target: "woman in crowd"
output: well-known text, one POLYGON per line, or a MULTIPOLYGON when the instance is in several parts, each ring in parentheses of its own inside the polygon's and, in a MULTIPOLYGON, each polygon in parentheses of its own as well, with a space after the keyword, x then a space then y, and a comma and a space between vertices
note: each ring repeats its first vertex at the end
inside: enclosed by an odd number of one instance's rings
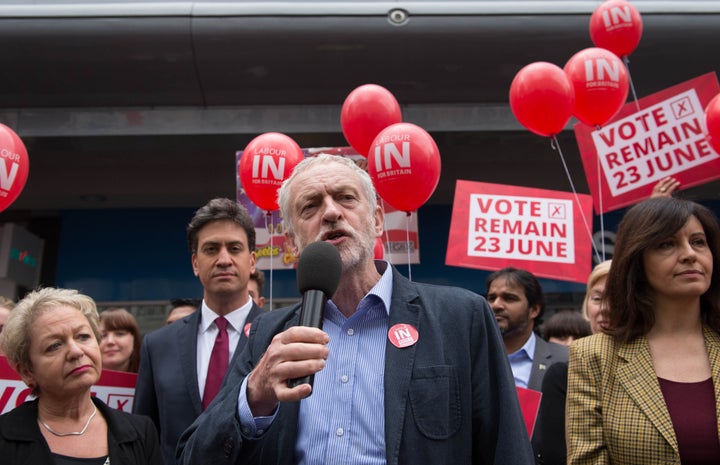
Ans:
POLYGON ((611 266, 611 260, 607 260, 600 263, 594 267, 588 278, 586 292, 582 307, 582 313, 589 322, 592 334, 595 334, 601 331, 604 324, 604 318, 602 310, 602 299, 608 274, 611 266))
POLYGON ((10 315, 0 338, 0 342, 10 363, 37 398, 24 403, 0 417, 0 455, 3 464, 60 464, 64 465, 115 464, 162 464, 157 433, 150 419, 110 408, 100 400, 91 396, 91 389, 100 377, 102 364, 99 346, 100 335, 98 315, 94 300, 73 290, 46 288, 29 294, 19 302, 10 315))
MULTIPOLYGON (((568 375, 568 363, 555 363, 549 367, 543 379, 542 388, 542 401, 540 406, 536 423, 536 428, 548 437, 556 437, 565 438, 565 413, 568 375)), ((603 323, 602 305, 602 298, 608 273, 612 262, 608 260, 595 265, 588 278, 586 292, 581 309, 581 317, 585 322, 586 326, 577 329, 583 333, 574 338, 575 340, 601 331, 603 323)), ((564 440, 555 442, 553 447, 545 448, 537 463, 545 465, 566 465, 566 444, 564 440)), ((545 323, 543 334, 546 339, 568 333, 562 327, 567 326, 568 322, 561 321, 569 316, 557 313, 545 323), (553 321, 556 316, 559 320, 553 321)), ((560 341, 554 340, 550 342, 563 343, 560 341)))
POLYGON ((696 203, 667 197, 649 199, 628 210, 618 228, 611 270, 607 278, 604 301, 606 312, 602 332, 576 341, 570 348, 567 408, 568 464, 596 464, 681 463, 685 465, 720 463, 720 442, 718 438, 720 402, 715 393, 720 391, 720 275, 714 272, 720 265, 720 228, 711 211, 696 203))
POLYGON ((100 322, 101 340, 100 345, 103 367, 110 370, 138 373, 141 339, 138 325, 134 316, 123 308, 114 308, 100 312, 100 322))
MULTIPOLYGON (((0 295, 0 333, 2 333, 3 328, 8 316, 9 316, 10 311, 14 308, 15 304, 12 300, 0 295)), ((4 355, 3 354, 2 350, 0 346, 0 355, 4 355)))

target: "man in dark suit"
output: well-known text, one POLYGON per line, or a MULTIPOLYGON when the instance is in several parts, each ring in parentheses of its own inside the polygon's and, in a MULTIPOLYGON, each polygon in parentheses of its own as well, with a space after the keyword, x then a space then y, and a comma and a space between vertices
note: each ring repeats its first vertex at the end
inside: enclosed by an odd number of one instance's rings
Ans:
POLYGON ((175 451, 180 434, 198 417, 214 395, 207 379, 225 375, 208 373, 211 357, 216 339, 221 331, 216 319, 223 316, 227 323, 225 345, 230 363, 237 359, 247 341, 250 324, 262 311, 248 295, 248 281, 255 268, 255 229, 251 218, 245 208, 231 200, 218 198, 212 200, 196 212, 188 227, 187 234, 194 272, 204 286, 203 300, 199 310, 146 336, 143 341, 133 411, 151 417, 158 429, 165 465, 175 464, 175 451))
POLYGON ((369 175, 346 158, 323 154, 302 161, 279 191, 280 209, 285 220, 287 244, 297 256, 312 242, 323 240, 337 246, 342 262, 341 282, 325 308, 323 329, 298 326, 300 305, 260 315, 252 327, 249 342, 239 360, 233 366, 215 403, 184 433, 177 451, 180 464, 217 463, 242 464, 420 464, 427 463, 531 465, 532 453, 500 337, 491 311, 484 298, 464 289, 418 284, 406 279, 385 261, 373 261, 375 239, 382 234, 383 216, 369 175), (314 385, 306 383, 290 388, 287 381, 314 373, 314 385))
MULTIPOLYGON (((540 284, 534 275, 528 271, 511 267, 507 267, 493 273, 487 278, 488 300, 495 314, 495 318, 500 329, 505 347, 512 369, 516 386, 541 392, 545 373, 552 364, 569 360, 567 347, 546 341, 536 335, 534 331, 538 325, 544 312, 544 295, 540 284)), ((564 437, 545 437, 540 429, 536 428, 533 433, 532 442, 538 462, 542 464, 542 449, 551 447, 558 448, 564 444, 564 437)))

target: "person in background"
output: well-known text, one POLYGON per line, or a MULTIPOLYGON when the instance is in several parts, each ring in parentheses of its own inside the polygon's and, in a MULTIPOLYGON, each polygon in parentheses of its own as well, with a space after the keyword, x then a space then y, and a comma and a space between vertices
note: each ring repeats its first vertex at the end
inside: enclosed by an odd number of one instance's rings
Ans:
POLYGON ((246 209, 233 200, 225 198, 215 198, 196 211, 187 228, 187 237, 193 271, 203 285, 203 301, 199 310, 184 318, 150 333, 144 337, 133 408, 135 412, 150 416, 158 427, 165 465, 175 464, 175 451, 179 437, 208 406, 217 393, 227 371, 228 363, 237 357, 245 345, 253 319, 263 311, 249 297, 248 282, 255 267, 255 230, 252 219, 246 209))
POLYGON ((254 301, 258 307, 263 308, 265 303, 265 297, 263 296, 263 292, 265 280, 265 276, 262 270, 257 269, 250 275, 250 280, 248 284, 248 291, 251 297, 254 301))
POLYGON ((146 464, 159 465, 163 463, 160 452, 157 433, 150 419, 113 409, 91 394, 92 386, 101 378, 102 360, 99 345, 100 338, 99 317, 93 299, 74 290, 46 288, 30 293, 18 303, 8 319, 5 329, 0 336, 0 344, 7 355, 8 361, 36 397, 0 416, 0 456, 3 464, 146 464))
POLYGON ((320 154, 300 162, 279 190, 280 211, 287 224, 285 233, 288 246, 298 257, 314 241, 325 241, 338 248, 343 266, 339 286, 325 307, 322 328, 298 326, 300 305, 264 313, 255 320, 248 345, 233 367, 217 399, 184 434, 178 449, 179 463, 308 464, 314 463, 377 464, 500 464, 525 465, 533 462, 532 452, 497 325, 484 298, 465 289, 425 285, 408 280, 386 261, 374 261, 375 238, 382 234, 383 213, 369 175, 348 158, 320 154), (287 381, 314 374, 314 384, 303 383, 291 388, 287 381))
POLYGON ((141 337, 137 321, 133 315, 123 308, 111 308, 100 313, 100 323, 101 339, 100 346, 104 368, 111 370, 137 373, 139 365, 141 337))
POLYGON ((583 315, 590 324, 592 334, 600 333, 605 324, 605 313, 603 310, 603 296, 608 275, 612 263, 611 260, 605 260, 594 267, 588 278, 586 291, 581 310, 583 315))
POLYGON ((540 391, 545 370, 554 363, 567 361, 567 348, 558 344, 550 343, 535 335, 534 329, 540 325, 545 306, 542 288, 534 275, 528 271, 511 267, 507 267, 490 274, 486 282, 488 291, 487 299, 495 315, 514 376, 516 386, 540 391))
POLYGON ((666 197, 646 200, 630 208, 625 214, 618 228, 611 270, 608 275, 604 297, 607 319, 602 332, 576 341, 570 348, 567 400, 568 463, 572 465, 605 463, 612 464, 664 463, 703 464, 720 463, 720 443, 718 439, 720 402, 720 277, 720 228, 711 210, 694 202, 666 197))
POLYGON ((166 319, 166 325, 173 323, 173 322, 186 317, 195 312, 200 306, 202 301, 199 299, 173 299, 171 302, 171 308, 166 319))
POLYGON ((591 334, 590 324, 581 313, 574 310, 561 310, 554 313, 542 326, 542 331, 544 339, 551 343, 555 343, 569 347, 574 340, 587 336, 591 334))
MULTIPOLYGON (((541 390, 543 395, 536 422, 536 427, 550 437, 565 436, 565 420, 568 372, 568 363, 556 363, 548 369, 543 380, 541 390)), ((612 263, 609 259, 596 265, 588 276, 586 291, 581 309, 582 318, 586 319, 591 335, 600 332, 605 324, 605 316, 603 310, 603 296, 607 277, 612 263)), ((556 443, 556 447, 544 449, 542 465, 565 465, 567 461, 566 441, 556 443)), ((547 324, 543 331, 547 331, 547 324)))
MULTIPOLYGON (((545 305, 542 287, 534 275, 528 271, 511 267, 506 267, 489 275, 486 282, 488 290, 488 301, 493 311, 504 342, 505 351, 509 360, 517 387, 541 391, 544 376, 548 368, 557 363, 567 362, 567 347, 558 344, 547 342, 535 334, 534 330, 541 320, 545 305)), ((560 448, 564 440, 564 434, 554 436, 549 432, 544 431, 536 425, 531 438, 536 460, 542 463, 543 457, 547 450, 560 448)))
MULTIPOLYGON (((11 310, 16 306, 14 301, 3 296, 0 296, 0 334, 2 333, 5 323, 9 315, 11 310)), ((0 355, 3 355, 2 349, 0 346, 0 355)))

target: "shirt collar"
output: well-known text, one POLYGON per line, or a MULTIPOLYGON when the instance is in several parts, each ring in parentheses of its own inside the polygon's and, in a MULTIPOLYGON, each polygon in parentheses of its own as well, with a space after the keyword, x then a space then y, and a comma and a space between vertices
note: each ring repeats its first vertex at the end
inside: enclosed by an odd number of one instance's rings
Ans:
MULTIPOLYGON (((376 269, 381 276, 378 281, 362 299, 358 307, 359 312, 355 315, 363 313, 365 309, 372 307, 371 299, 376 299, 382 302, 386 316, 389 315, 390 305, 391 305, 393 280, 392 268, 389 263, 383 260, 375 260, 375 265, 376 269)), ((338 315, 342 315, 333 301, 330 299, 327 303, 329 307, 338 315)))
POLYGON ((375 265, 377 270, 381 275, 380 279, 370 291, 369 294, 375 295, 381 299, 385 307, 386 312, 389 313, 392 297, 393 276, 392 272, 392 268, 387 261, 381 260, 376 260, 375 265))
POLYGON ((536 337, 533 331, 530 336, 524 345, 517 351, 509 355, 510 358, 516 358, 524 353, 531 361, 534 359, 534 355, 536 346, 536 337))
MULTIPOLYGON (((248 302, 242 306, 234 310, 228 314, 224 315, 229 324, 234 330, 238 331, 238 328, 242 328, 247 315, 251 309, 253 303, 252 299, 248 295, 248 302)), ((200 326, 201 330, 203 333, 207 331, 219 315, 208 307, 204 299, 202 300, 201 311, 202 312, 200 326)))

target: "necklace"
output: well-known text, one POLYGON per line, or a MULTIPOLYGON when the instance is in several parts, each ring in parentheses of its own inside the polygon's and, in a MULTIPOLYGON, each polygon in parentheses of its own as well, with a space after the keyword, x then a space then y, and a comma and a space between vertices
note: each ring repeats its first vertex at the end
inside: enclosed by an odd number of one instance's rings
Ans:
POLYGON ((49 432, 56 436, 61 437, 76 435, 83 435, 86 431, 91 421, 97 413, 97 407, 93 404, 94 409, 93 412, 89 417, 83 428, 79 431, 74 432, 60 433, 54 430, 38 416, 38 419, 42 426, 46 428, 49 432))

